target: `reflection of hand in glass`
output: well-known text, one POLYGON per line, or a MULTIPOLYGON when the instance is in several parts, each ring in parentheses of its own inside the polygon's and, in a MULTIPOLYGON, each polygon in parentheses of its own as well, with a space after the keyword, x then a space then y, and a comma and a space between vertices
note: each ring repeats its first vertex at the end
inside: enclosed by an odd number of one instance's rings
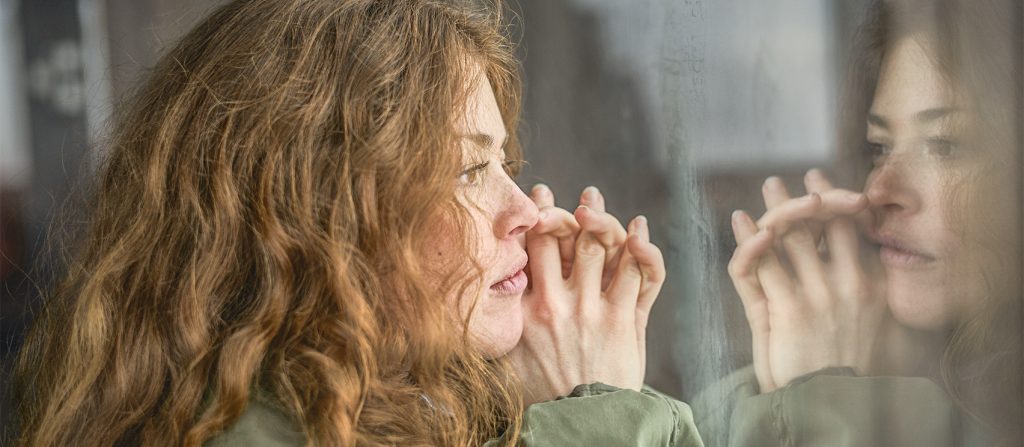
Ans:
POLYGON ((809 195, 791 199, 781 180, 772 176, 764 183, 763 192, 767 211, 756 223, 743 211, 734 212, 732 224, 738 246, 729 265, 729 273, 742 299, 753 336, 754 365, 761 391, 768 392, 785 385, 798 376, 831 366, 851 367, 862 373, 869 371, 876 338, 886 312, 886 303, 882 296, 871 288, 859 255, 859 239, 853 217, 868 206, 864 194, 837 189, 817 170, 810 170, 804 180, 809 195))
POLYGON ((639 390, 642 386, 645 368, 645 332, 648 314, 666 276, 661 251, 650 242, 646 220, 641 217, 633 219, 627 232, 615 217, 604 211, 604 199, 596 189, 588 188, 581 197, 581 205, 574 213, 555 207, 553 193, 541 185, 531 194, 541 213, 540 221, 527 235, 527 251, 529 255, 530 288, 524 296, 524 330, 519 345, 509 354, 523 383, 526 405, 568 394, 576 385, 600 382, 618 387, 639 390))

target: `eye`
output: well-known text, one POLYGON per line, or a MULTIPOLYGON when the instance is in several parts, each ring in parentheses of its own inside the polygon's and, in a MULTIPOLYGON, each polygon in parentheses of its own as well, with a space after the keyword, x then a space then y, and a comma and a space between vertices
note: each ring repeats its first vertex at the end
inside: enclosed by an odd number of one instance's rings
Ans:
POLYGON ((502 164, 503 169, 509 177, 514 177, 518 176, 525 162, 524 160, 505 160, 502 164))
POLYGON ((890 147, 884 144, 876 142, 866 141, 865 144, 865 150, 870 157, 872 162, 876 162, 883 157, 888 155, 891 151, 890 147))
POLYGON ((482 163, 470 166, 461 172, 457 178, 458 184, 468 186, 478 184, 486 168, 489 164, 489 162, 484 162, 482 163))

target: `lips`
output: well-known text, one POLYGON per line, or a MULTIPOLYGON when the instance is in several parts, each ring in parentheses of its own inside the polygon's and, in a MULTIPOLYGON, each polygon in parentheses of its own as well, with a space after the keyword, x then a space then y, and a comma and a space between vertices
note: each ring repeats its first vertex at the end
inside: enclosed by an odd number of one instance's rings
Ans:
POLYGON ((490 286, 490 290, 495 294, 500 295, 515 295, 521 293, 526 289, 527 283, 527 278, 524 269, 529 258, 524 257, 510 267, 501 279, 490 286))
POLYGON ((937 260, 930 254, 910 245, 903 240, 891 235, 883 234, 871 235, 875 243, 879 245, 880 249, 879 253, 880 259, 885 266, 896 267, 923 267, 937 260))

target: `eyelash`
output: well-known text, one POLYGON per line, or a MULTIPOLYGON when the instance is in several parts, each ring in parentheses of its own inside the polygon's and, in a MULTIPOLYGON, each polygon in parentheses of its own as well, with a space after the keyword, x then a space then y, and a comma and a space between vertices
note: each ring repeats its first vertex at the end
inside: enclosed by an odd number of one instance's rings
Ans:
MULTIPOLYGON (((490 161, 474 165, 469 167, 460 173, 458 177, 459 184, 464 185, 476 185, 479 181, 480 177, 490 164, 490 161)), ((506 160, 502 162, 502 168, 509 177, 516 178, 525 162, 524 160, 506 160)))
MULTIPOLYGON (((949 158, 954 156, 959 148, 958 143, 950 139, 943 137, 934 137, 926 140, 926 148, 927 152, 941 158, 949 158)), ((882 157, 889 155, 891 149, 884 144, 867 141, 865 144, 866 150, 869 152, 872 163, 876 163, 882 157)))
POLYGON ((865 150, 869 153, 871 162, 874 163, 884 156, 888 155, 890 148, 883 144, 866 141, 865 144, 865 150))
POLYGON ((457 179, 459 184, 464 185, 473 185, 479 182, 480 177, 489 164, 491 162, 484 162, 479 164, 471 166, 460 173, 457 179))
POLYGON ((518 176, 522 168, 526 162, 523 160, 505 160, 502 165, 503 169, 510 177, 514 178, 518 176))

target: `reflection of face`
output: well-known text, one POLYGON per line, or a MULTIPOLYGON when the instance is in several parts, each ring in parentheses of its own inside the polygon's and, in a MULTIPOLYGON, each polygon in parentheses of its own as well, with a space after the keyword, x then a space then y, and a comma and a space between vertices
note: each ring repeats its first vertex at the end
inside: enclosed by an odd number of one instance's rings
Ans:
MULTIPOLYGON (((957 144, 965 138, 964 129, 974 128, 973 115, 936 66, 931 54, 921 42, 907 38, 893 43, 885 56, 868 120, 867 140, 875 152, 874 166, 865 186, 874 219, 871 235, 880 245, 880 259, 885 270, 888 302, 894 317, 903 324, 920 329, 947 329, 977 307, 981 278, 978 250, 977 227, 969 216, 984 212, 976 207, 978 169, 985 161, 980 148, 957 144)), ((991 216, 986 216, 985 227, 992 229, 991 216)))
MULTIPOLYGON (((483 287, 474 286, 461 297, 449 297, 449 302, 460 304, 459 315, 466 316, 475 300, 476 304, 469 323, 469 332, 481 345, 481 350, 490 357, 503 356, 518 343, 522 330, 521 298, 528 281, 523 270, 527 262, 525 247, 525 233, 537 223, 538 209, 505 171, 506 161, 502 145, 506 138, 505 126, 492 89, 487 77, 479 74, 479 79, 472 90, 464 120, 464 173, 457 179, 459 199, 471 212, 476 237, 477 253, 473 254, 484 268, 483 287)), ((441 223, 435 230, 436 236, 429 245, 428 254, 438 260, 438 265, 459 265, 469 262, 465 254, 453 252, 457 244, 446 243, 446 239, 454 235, 441 223)))

